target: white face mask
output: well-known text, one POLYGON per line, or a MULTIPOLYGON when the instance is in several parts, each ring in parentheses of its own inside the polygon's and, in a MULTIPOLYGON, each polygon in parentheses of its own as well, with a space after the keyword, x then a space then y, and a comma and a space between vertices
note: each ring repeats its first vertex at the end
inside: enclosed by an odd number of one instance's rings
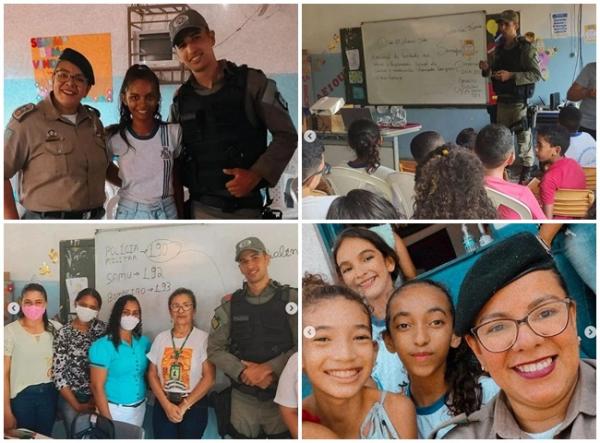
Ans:
POLYGON ((140 321, 140 319, 134 316, 131 316, 127 315, 129 316, 122 316, 120 322, 120 327, 127 331, 131 331, 137 326, 140 321))
POLYGON ((96 310, 82 306, 76 306, 75 311, 79 320, 85 323, 89 322, 95 318, 97 317, 98 313, 96 310))

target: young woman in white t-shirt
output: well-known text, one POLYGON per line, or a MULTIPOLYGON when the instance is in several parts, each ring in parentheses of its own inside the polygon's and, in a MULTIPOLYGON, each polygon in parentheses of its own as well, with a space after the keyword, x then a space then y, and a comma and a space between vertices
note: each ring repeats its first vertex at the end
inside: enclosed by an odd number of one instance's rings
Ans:
POLYGON ((111 162, 107 172, 107 180, 120 187, 116 219, 177 219, 178 213, 174 196, 174 162, 181 152, 181 125, 163 122, 159 111, 161 97, 158 78, 154 72, 145 65, 134 64, 127 71, 119 94, 120 102, 119 106, 120 122, 107 128, 107 145, 109 153, 116 158, 118 166, 111 162))
POLYGON ((20 308, 17 320, 4 327, 4 429, 6 435, 10 435, 10 431, 19 428, 24 428, 50 437, 56 416, 58 393, 51 378, 52 368, 53 340, 61 324, 49 320, 47 314, 47 293, 43 286, 36 283, 30 283, 23 288, 19 302, 20 308))
POLYGON ((162 332, 157 335, 147 356, 149 360, 148 377, 150 386, 156 398, 153 413, 154 438, 163 439, 201 439, 209 419, 206 405, 200 404, 200 400, 205 397, 215 383, 215 367, 207 358, 207 349, 208 333, 195 327, 193 323, 197 305, 194 293, 190 289, 179 288, 169 296, 168 305, 174 328, 162 332))

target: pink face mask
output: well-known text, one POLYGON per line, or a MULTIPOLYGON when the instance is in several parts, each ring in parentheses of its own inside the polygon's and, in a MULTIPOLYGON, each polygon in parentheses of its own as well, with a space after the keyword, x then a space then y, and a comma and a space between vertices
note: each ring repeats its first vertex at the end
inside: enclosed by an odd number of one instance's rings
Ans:
POLYGON ((46 308, 45 307, 37 306, 24 306, 23 305, 22 310, 25 316, 26 317, 31 320, 38 320, 42 318, 46 310, 46 308))

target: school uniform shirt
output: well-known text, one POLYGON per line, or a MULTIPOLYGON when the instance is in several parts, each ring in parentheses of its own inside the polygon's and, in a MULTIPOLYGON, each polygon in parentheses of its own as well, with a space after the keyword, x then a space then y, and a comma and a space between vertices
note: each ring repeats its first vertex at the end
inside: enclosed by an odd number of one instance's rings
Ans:
POLYGON ((190 337, 172 338, 170 329, 162 332, 157 335, 147 356, 148 360, 157 367, 159 379, 163 390, 167 392, 190 393, 202 379, 203 373, 202 367, 207 358, 207 351, 208 333, 193 326, 190 337), (179 357, 175 359, 175 353, 180 351, 179 357), (185 346, 181 348, 185 340, 185 346), (175 345, 173 349, 173 341, 175 345))
POLYGON ((573 158, 582 167, 596 167, 596 142, 592 136, 585 132, 576 132, 570 136, 570 143, 569 147, 565 153, 565 157, 573 158))
POLYGON ((566 189, 586 189, 585 173, 581 167, 574 159, 563 157, 551 164, 544 174, 540 183, 540 197, 542 204, 553 204, 556 192, 559 188, 566 189))
MULTIPOLYGON (((465 413, 460 415, 452 421, 457 425, 446 433, 444 438, 453 439, 515 439, 532 438, 529 434, 522 430, 511 411, 505 394, 502 390, 497 396, 479 410, 467 417, 465 413)), ((581 359, 579 369, 579 377, 564 419, 556 429, 553 438, 558 439, 596 439, 596 360, 581 359)))
POLYGON ((96 367, 108 370, 104 388, 108 401, 116 404, 129 405, 137 403, 145 398, 147 388, 145 378, 145 374, 148 364, 146 354, 150 348, 150 343, 147 337, 143 336, 137 338, 133 336, 131 344, 121 341, 117 349, 107 335, 92 343, 89 352, 90 364, 96 367))
POLYGON ((304 220, 325 220, 330 207, 334 200, 338 198, 338 195, 311 196, 302 197, 302 216, 304 220))
MULTIPOLYGON (((429 406, 421 407, 416 407, 418 435, 418 439, 433 438, 429 436, 436 430, 436 438, 442 438, 451 429, 457 425, 453 424, 440 428, 440 425, 453 419, 454 417, 446 404, 446 394, 429 406)), ((480 377, 479 382, 482 389, 482 406, 486 404, 497 395, 500 389, 494 381, 489 377, 480 377)), ((410 397, 410 389, 405 394, 410 397)))
POLYGON ((60 329, 54 341, 53 366, 52 370, 54 383, 58 391, 66 387, 70 388, 73 391, 82 394, 91 394, 90 383, 90 374, 88 352, 91 344, 104 334, 106 330, 106 323, 97 319, 93 319, 90 323, 88 331, 84 332, 74 327, 71 322, 60 329))
MULTIPOLYGON (((10 368, 10 398, 14 399, 20 392, 29 386, 52 382, 52 369, 53 335, 47 331, 37 334, 32 334, 25 330, 18 319, 4 327, 4 357, 11 357, 10 368)), ((60 323, 50 320, 57 332, 61 327, 60 323)))
POLYGON ((298 353, 296 352, 290 357, 279 379, 278 385, 275 397, 273 401, 282 406, 290 408, 298 408, 298 396, 297 392, 298 372, 297 366, 298 362, 298 353))
POLYGON ((178 157, 181 151, 182 143, 182 134, 180 125, 161 122, 156 127, 153 133, 147 136, 136 135, 131 128, 126 128, 126 135, 130 145, 129 147, 118 132, 107 140, 108 151, 112 156, 116 156, 122 185, 118 192, 120 197, 139 203, 150 204, 155 203, 174 194, 173 183, 173 169, 174 159, 178 157))
MULTIPOLYGON (((546 217, 539 203, 530 189, 526 186, 510 182, 496 177, 486 176, 484 179, 485 185, 492 189, 508 195, 518 200, 524 204, 530 209, 533 219, 539 219, 544 220, 546 217)), ((521 219, 517 212, 503 205, 501 205, 497 208, 499 219, 521 219)))
POLYGON ((372 316, 373 339, 378 343, 378 349, 376 361, 372 371, 372 377, 380 391, 386 391, 396 393, 401 392, 403 388, 408 385, 408 376, 404 367, 397 354, 389 352, 384 344, 383 333, 386 329, 385 320, 378 319, 372 316))

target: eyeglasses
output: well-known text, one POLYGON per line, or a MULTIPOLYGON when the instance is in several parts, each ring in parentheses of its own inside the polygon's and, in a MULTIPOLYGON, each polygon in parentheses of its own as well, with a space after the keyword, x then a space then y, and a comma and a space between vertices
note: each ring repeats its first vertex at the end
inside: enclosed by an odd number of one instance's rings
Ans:
POLYGON ((331 165, 327 163, 325 163, 323 168, 307 177, 303 180, 303 184, 307 182, 314 177, 320 174, 324 175, 328 175, 331 171, 331 165))
POLYGON ((57 70, 54 74, 55 77, 59 82, 64 83, 72 79, 77 86, 84 86, 88 83, 86 77, 80 74, 72 74, 65 70, 57 70))
POLYGON ((516 342, 518 337, 520 324, 526 323, 535 334, 541 337, 553 337, 563 332, 567 327, 569 320, 569 307, 572 303, 572 299, 567 299, 546 303, 536 308, 530 312, 523 318, 519 320, 511 319, 499 319, 490 321, 471 329, 471 332, 485 349, 493 353, 499 353, 509 350, 516 342))
POLYGON ((193 307, 193 304, 191 303, 186 303, 188 304, 184 304, 180 305, 176 304, 170 306, 170 310, 174 312, 186 312, 190 311, 193 307))

